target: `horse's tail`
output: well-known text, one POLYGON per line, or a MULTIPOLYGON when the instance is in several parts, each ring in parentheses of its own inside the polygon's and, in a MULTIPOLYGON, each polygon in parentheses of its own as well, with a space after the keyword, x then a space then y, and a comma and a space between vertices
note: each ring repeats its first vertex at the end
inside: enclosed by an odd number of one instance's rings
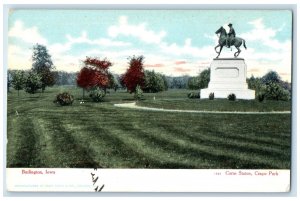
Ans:
POLYGON ((243 39, 242 38, 243 45, 245 49, 247 49, 245 40, 243 39))

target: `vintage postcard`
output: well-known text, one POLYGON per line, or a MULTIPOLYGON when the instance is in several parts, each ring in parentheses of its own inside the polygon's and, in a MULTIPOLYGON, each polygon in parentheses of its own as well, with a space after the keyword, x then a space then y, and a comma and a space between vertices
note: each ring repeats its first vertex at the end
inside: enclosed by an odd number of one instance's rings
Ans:
POLYGON ((211 192, 290 192, 291 149, 292 73, 293 10, 140 10, 10 9, 8 13, 7 104, 7 116, 6 183, 8 191, 17 192, 211 192))

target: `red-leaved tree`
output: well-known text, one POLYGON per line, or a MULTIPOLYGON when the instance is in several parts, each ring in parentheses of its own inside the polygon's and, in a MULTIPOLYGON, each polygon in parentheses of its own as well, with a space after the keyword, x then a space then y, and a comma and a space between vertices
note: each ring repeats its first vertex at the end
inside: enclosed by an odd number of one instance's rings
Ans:
POLYGON ((83 68, 80 71, 77 76, 77 85, 82 88, 83 88, 83 99, 84 97, 84 90, 86 89, 88 90, 94 87, 98 87, 104 89, 105 92, 107 87, 109 83, 109 72, 108 70, 110 66, 113 66, 111 62, 105 58, 103 60, 96 58, 87 57, 83 62, 84 64, 83 68))
POLYGON ((126 72, 126 73, 121 76, 121 83, 125 85, 127 89, 130 93, 135 92, 137 85, 143 87, 144 83, 144 71, 143 66, 144 62, 144 58, 141 54, 141 56, 135 56, 131 57, 129 63, 129 67, 126 72))

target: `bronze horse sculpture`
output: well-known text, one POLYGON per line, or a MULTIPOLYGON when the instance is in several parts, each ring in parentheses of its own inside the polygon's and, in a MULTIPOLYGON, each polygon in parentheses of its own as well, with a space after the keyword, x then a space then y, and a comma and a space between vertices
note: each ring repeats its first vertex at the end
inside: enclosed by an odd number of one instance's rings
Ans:
MULTIPOLYGON (((226 46, 226 40, 228 40, 229 39, 225 29, 221 26, 215 33, 218 34, 220 34, 218 43, 219 43, 215 48, 215 50, 217 54, 218 54, 216 58, 218 58, 224 46, 226 46), (220 50, 218 51, 216 50, 219 46, 220 48, 220 50)), ((241 38, 237 37, 236 36, 233 40, 229 41, 229 46, 234 46, 236 47, 238 51, 234 53, 234 57, 237 58, 241 51, 240 47, 243 43, 244 48, 247 49, 245 42, 245 40, 241 38)))

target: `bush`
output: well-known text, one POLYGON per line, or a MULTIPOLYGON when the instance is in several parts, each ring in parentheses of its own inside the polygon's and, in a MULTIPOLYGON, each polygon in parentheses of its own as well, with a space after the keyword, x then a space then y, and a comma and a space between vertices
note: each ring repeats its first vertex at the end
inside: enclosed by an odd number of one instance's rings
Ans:
POLYGON ((57 103, 61 105, 61 106, 72 105, 73 101, 74 101, 74 97, 67 92, 62 92, 64 93, 61 93, 57 95, 55 101, 54 99, 54 103, 57 103))
POLYGON ((214 100, 214 93, 210 93, 209 96, 209 100, 214 100))
POLYGON ((233 94, 229 94, 228 96, 228 100, 233 101, 237 100, 236 99, 236 95, 232 93, 233 94))
POLYGON ((141 100, 143 97, 143 92, 140 86, 138 84, 135 90, 134 99, 137 100, 141 100))
POLYGON ((259 92, 257 95, 257 99, 259 102, 263 102, 265 99, 265 94, 263 92, 259 92))
POLYGON ((200 93, 198 93, 190 92, 189 94, 188 92, 188 96, 187 94, 188 98, 193 99, 199 99, 200 97, 200 93))
POLYGON ((271 100, 281 100, 286 101, 290 100, 290 93, 289 91, 284 89, 280 84, 272 82, 268 83, 267 83, 265 91, 265 95, 266 99, 271 100))
POLYGON ((104 100, 105 94, 104 90, 99 88, 94 88, 96 89, 92 89, 89 95, 94 102, 102 102, 104 100))

